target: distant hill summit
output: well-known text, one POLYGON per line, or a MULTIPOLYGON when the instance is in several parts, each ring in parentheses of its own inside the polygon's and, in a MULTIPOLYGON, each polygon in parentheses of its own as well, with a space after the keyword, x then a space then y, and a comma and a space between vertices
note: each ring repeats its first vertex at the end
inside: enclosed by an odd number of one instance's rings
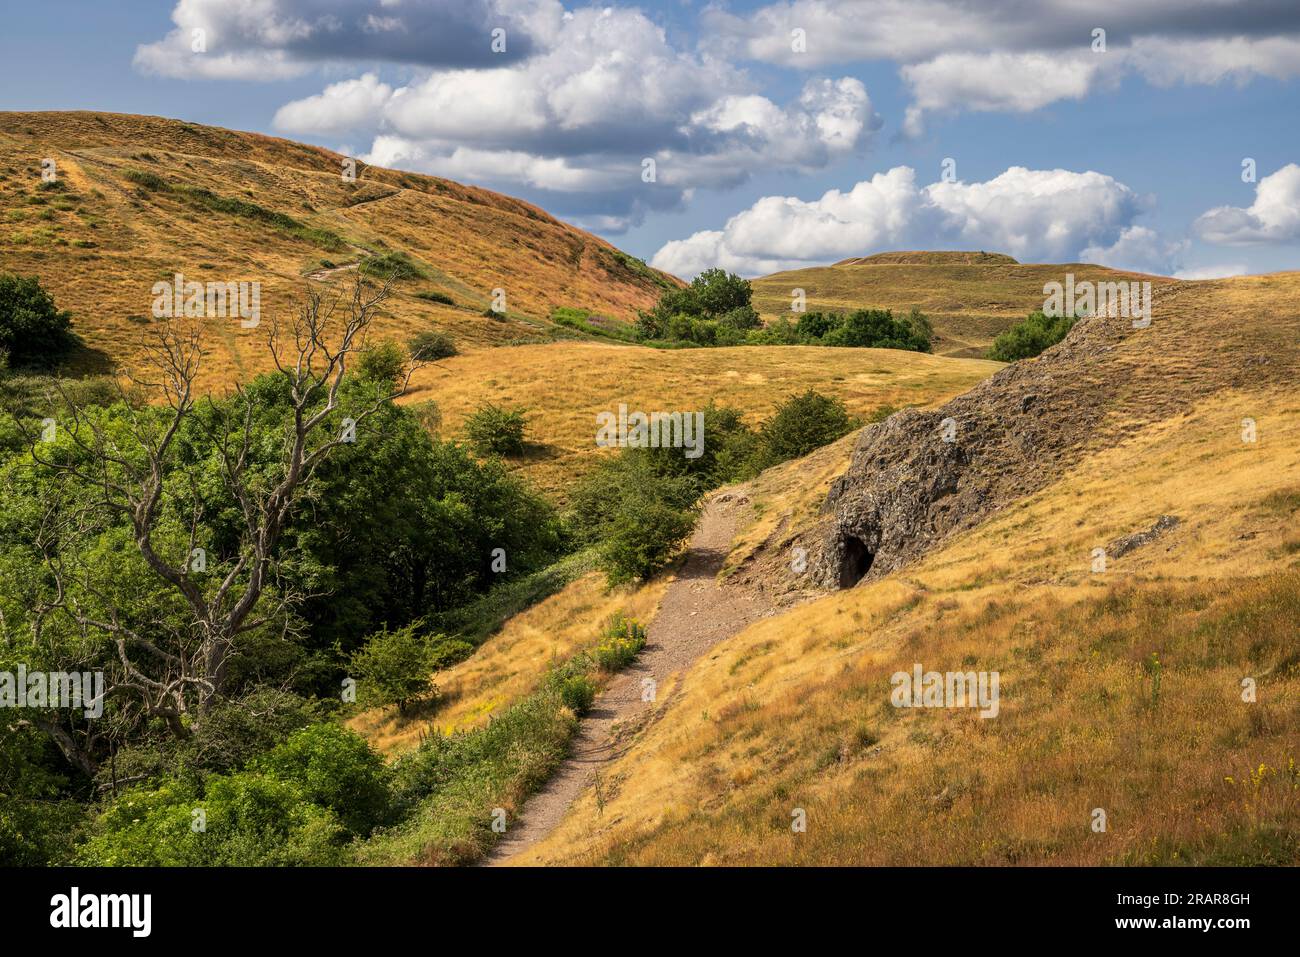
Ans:
MULTIPOLYGON (((399 263, 405 275, 375 327, 379 337, 404 341, 419 332, 440 327, 470 348, 545 338, 582 338, 548 320, 561 305, 628 320, 679 281, 525 201, 441 178, 370 166, 328 150, 256 133, 238 132, 158 117, 94 112, 0 112, 0 247, 3 270, 37 277, 73 317, 74 329, 103 359, 118 365, 137 357, 150 314, 153 284, 181 273, 188 282, 260 282, 262 310, 269 317, 282 314, 309 283, 347 281, 362 262, 399 263), (505 315, 484 313, 502 290, 505 315), (53 161, 54 182, 42 182, 42 167, 53 161)), ((242 379, 266 367, 265 332, 220 322, 210 338, 203 382, 211 386, 242 379)))
POLYGON ((981 251, 893 251, 846 259, 829 266, 810 267, 775 273, 753 281, 755 308, 769 321, 783 315, 791 318, 797 290, 803 290, 805 309, 842 312, 857 309, 887 309, 903 313, 916 306, 930 317, 938 338, 933 348, 937 354, 961 357, 984 357, 996 336, 1044 305, 1044 284, 1064 281, 1069 273, 1078 281, 1150 281, 1154 290, 1173 283, 1174 279, 1116 270, 1091 264, 1025 264, 1008 255, 981 251))
POLYGON ((1017 265, 1018 261, 1007 254, 966 251, 896 251, 879 253, 863 257, 854 257, 836 262, 834 266, 882 264, 934 265, 1017 265))

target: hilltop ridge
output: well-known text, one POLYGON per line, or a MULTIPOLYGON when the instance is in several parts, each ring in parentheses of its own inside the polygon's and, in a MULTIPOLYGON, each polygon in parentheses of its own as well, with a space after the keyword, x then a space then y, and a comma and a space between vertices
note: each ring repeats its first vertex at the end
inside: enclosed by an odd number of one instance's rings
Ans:
POLYGON ((1079 281, 1151 281, 1153 290, 1177 282, 1173 279, 1081 263, 1023 264, 1008 255, 987 252, 895 251, 845 259, 829 266, 808 267, 774 273, 753 281, 755 308, 768 320, 791 313, 794 290, 803 289, 807 310, 841 311, 872 308, 906 312, 915 306, 931 318, 937 338, 934 347, 936 354, 964 357, 984 357, 996 336, 1044 305, 1044 284, 1063 281, 1069 272, 1079 281))
MULTIPOLYGON (((110 363, 128 362, 137 355, 155 284, 181 272, 188 280, 260 281, 264 310, 285 310, 309 281, 343 278, 364 259, 395 254, 407 258, 411 268, 378 320, 376 334, 401 340, 430 327, 447 329, 463 346, 489 346, 524 339, 577 336, 548 322, 553 309, 565 305, 628 320, 679 281, 527 202, 442 178, 369 166, 357 160, 355 182, 345 180, 344 156, 329 150, 255 133, 238 132, 156 117, 86 112, 0 112, 0 237, 6 270, 36 276, 73 315, 74 329, 110 363), (505 316, 484 316, 498 288, 505 293, 505 316), (55 160, 57 182, 41 183, 41 167, 45 159, 55 160)), ((211 339, 204 381, 211 386, 246 377, 265 366, 263 335, 223 327, 211 339)))

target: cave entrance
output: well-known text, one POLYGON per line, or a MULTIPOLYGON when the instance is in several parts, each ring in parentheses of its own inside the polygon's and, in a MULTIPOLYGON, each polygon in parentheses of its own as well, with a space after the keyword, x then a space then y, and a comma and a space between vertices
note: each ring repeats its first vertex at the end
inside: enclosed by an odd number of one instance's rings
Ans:
POLYGON ((848 588, 857 584, 870 570, 876 554, 857 536, 845 536, 843 543, 843 552, 840 568, 840 588, 848 588))

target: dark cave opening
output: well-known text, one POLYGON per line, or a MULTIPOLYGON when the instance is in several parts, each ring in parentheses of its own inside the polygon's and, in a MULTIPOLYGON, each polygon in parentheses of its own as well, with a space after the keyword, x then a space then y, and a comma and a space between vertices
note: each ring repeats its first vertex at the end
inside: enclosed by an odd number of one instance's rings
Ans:
POLYGON ((848 588, 854 586, 869 572, 875 558, 875 554, 864 541, 854 536, 845 536, 843 552, 840 565, 840 588, 848 588))

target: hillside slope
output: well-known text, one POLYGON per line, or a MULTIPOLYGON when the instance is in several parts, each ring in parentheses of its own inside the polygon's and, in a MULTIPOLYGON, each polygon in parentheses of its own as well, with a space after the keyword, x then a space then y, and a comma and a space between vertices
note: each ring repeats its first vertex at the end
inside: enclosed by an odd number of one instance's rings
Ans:
POLYGON ((754 522, 736 538, 725 573, 805 601, 717 645, 684 677, 681 694, 606 772, 599 803, 588 791, 553 834, 514 863, 715 864, 927 864, 1300 863, 1300 642, 1300 391, 1300 273, 1181 285, 1163 297, 1151 328, 1138 331, 1099 316, 1041 358, 1007 370, 935 413, 903 413, 851 440, 766 473, 751 487, 754 522), (801 575, 792 550, 855 521, 872 505, 896 501, 896 471, 940 442, 927 426, 950 413, 1018 411, 1024 394, 1038 396, 1024 409, 958 434, 973 468, 950 467, 948 484, 923 507, 888 510, 921 539, 911 550, 898 538, 856 586, 823 592, 814 554, 801 575), (919 665, 928 671, 998 672, 1001 682, 998 716, 985 720, 972 708, 895 708, 891 676, 919 665), (964 502, 973 519, 944 525, 944 502, 964 502))
POLYGON ((984 356, 994 337, 1034 310, 1042 308, 1044 283, 1063 280, 1068 271, 1080 281, 1151 280, 1154 289, 1175 280, 1115 270, 1088 264, 1023 264, 1003 254, 968 252, 891 252, 843 260, 832 265, 779 272, 753 281, 755 307, 766 319, 791 314, 792 289, 804 289, 808 310, 840 311, 861 308, 886 308, 905 312, 916 306, 932 318, 937 337, 935 353, 959 356, 984 356))
POLYGON ((811 387, 843 400, 851 414, 869 417, 885 408, 932 404, 958 394, 1003 367, 988 360, 946 358, 897 350, 808 347, 744 347, 668 350, 589 343, 565 342, 519 346, 458 356, 419 371, 404 402, 436 401, 441 412, 443 435, 457 436, 466 417, 484 401, 527 408, 529 453, 513 463, 538 487, 563 498, 575 479, 595 465, 600 456, 615 453, 595 447, 596 412, 617 410, 620 402, 643 412, 699 410, 710 401, 739 408, 750 425, 755 425, 791 395, 811 387))
MULTIPOLYGON (((357 164, 356 182, 344 182, 342 157, 328 150, 252 133, 236 132, 154 117, 86 112, 0 112, 0 269, 37 276, 74 317, 74 327, 94 352, 81 357, 83 366, 129 361, 136 356, 153 299, 152 284, 181 272, 188 281, 261 281, 263 315, 283 314, 310 276, 343 278, 364 257, 401 251, 424 276, 402 282, 375 329, 378 336, 405 339, 419 330, 442 326, 470 347, 557 334, 573 337, 546 321, 554 307, 569 306, 627 319, 652 302, 673 279, 526 202, 447 180, 357 164), (507 320, 483 316, 497 288, 506 290, 507 320), (56 161, 57 183, 42 185, 40 166, 46 158, 56 161), (454 307, 420 298, 420 291, 449 296, 454 307)), ((204 382, 216 385, 265 367, 265 331, 214 320, 204 382)))

